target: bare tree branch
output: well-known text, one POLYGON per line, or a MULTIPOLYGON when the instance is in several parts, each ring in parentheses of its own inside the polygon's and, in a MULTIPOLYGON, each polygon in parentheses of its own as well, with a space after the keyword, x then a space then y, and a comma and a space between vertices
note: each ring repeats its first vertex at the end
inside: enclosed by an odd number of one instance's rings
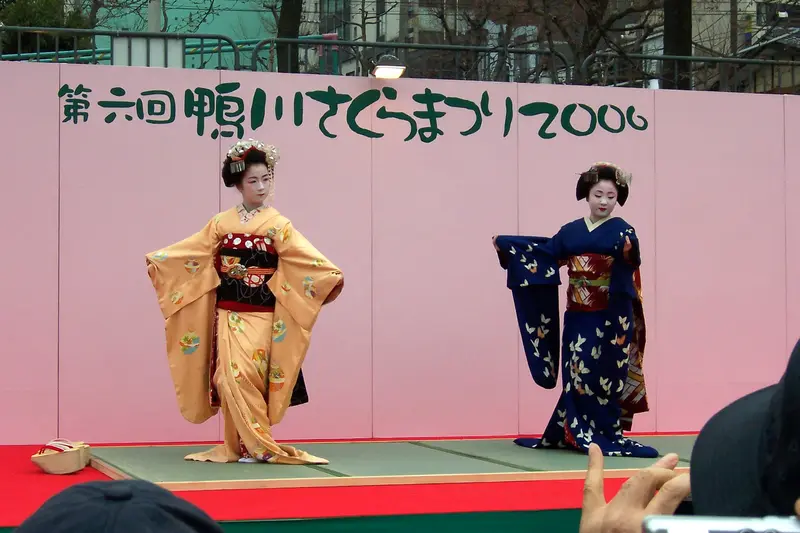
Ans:
MULTIPOLYGON (((128 29, 134 31, 141 31, 147 27, 147 14, 148 0, 75 0, 75 7, 87 16, 91 27, 108 27, 116 29, 128 29)), ((192 0, 181 5, 181 13, 188 12, 186 16, 177 20, 169 17, 171 5, 175 0, 161 0, 162 32, 183 32, 192 33, 196 32, 205 24, 224 11, 242 2, 244 0, 226 0, 225 5, 221 7, 216 0, 192 0)))
POLYGON ((610 13, 601 25, 602 31, 608 31, 620 20, 633 14, 642 14, 648 17, 654 10, 663 9, 664 5, 663 0, 648 0, 640 5, 634 5, 615 13, 610 13))
MULTIPOLYGON (((338 15, 334 15, 335 20, 340 24, 344 26, 354 28, 358 34, 353 36, 352 40, 366 42, 368 27, 380 24, 382 18, 398 6, 397 2, 393 3, 380 12, 374 12, 368 9, 366 0, 361 0, 358 8, 355 13, 357 20, 346 20, 338 15)), ((374 58, 365 53, 364 47, 354 47, 346 47, 346 50, 357 63, 359 68, 356 74, 366 76, 372 70, 370 62, 374 58)))
MULTIPOLYGON (((167 4, 166 0, 161 0, 160 5, 161 3, 161 11, 162 11, 161 15, 162 21, 161 32, 166 32, 168 28, 168 17, 167 4)), ((214 0, 210 0, 212 5, 214 0)))

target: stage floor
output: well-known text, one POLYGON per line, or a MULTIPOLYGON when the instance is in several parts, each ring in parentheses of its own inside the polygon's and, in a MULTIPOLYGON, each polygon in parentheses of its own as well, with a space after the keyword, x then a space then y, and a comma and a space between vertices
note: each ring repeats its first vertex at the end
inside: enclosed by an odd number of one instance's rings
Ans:
MULTIPOLYGON (((141 479, 153 482, 173 491, 196 491, 200 490, 405 485, 561 480, 582 480, 586 471, 587 456, 570 451, 554 450, 532 450, 515 446, 511 440, 488 439, 484 440, 449 440, 394 442, 298 443, 294 445, 312 454, 329 459, 330 465, 297 466, 256 464, 216 464, 185 461, 183 456, 210 447, 204 446, 109 446, 93 447, 93 467, 113 479, 141 479)), ((633 437, 644 444, 656 447, 663 454, 677 452, 681 459, 679 469, 688 468, 695 436, 633 437)), ((641 468, 652 464, 652 459, 605 457, 606 478, 627 478, 641 468)))

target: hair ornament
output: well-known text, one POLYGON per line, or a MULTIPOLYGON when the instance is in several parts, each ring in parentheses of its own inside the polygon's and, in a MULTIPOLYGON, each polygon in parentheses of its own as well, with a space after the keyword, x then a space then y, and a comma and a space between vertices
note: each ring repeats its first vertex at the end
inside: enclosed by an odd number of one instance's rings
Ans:
POLYGON ((579 175, 576 186, 576 199, 579 201, 587 199, 590 191, 599 181, 603 180, 614 181, 618 190, 618 202, 620 206, 624 206, 629 195, 632 178, 631 174, 624 171, 618 166, 609 162, 596 162, 590 168, 579 175))
POLYGON ((267 145, 260 141, 251 138, 243 141, 239 141, 228 150, 227 155, 231 161, 229 166, 231 174, 237 174, 243 172, 246 167, 245 159, 248 153, 255 150, 265 154, 266 160, 271 170, 279 160, 280 156, 277 148, 272 145, 267 145))
POLYGON ((615 174, 615 180, 617 185, 623 187, 630 187, 632 180, 632 174, 623 170, 615 164, 608 162, 595 162, 589 170, 589 173, 596 184, 600 173, 598 172, 601 167, 605 167, 613 170, 615 174))

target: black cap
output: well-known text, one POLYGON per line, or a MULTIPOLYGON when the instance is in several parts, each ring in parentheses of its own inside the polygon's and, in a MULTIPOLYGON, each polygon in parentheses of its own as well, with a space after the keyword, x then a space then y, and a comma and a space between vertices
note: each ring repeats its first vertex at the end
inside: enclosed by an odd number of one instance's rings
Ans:
POLYGON ((794 504, 800 496, 800 341, 791 354, 785 373, 779 383, 757 391, 735 401, 713 416, 700 432, 693 448, 690 471, 694 510, 697 515, 761 517, 767 515, 794 516, 794 504))
POLYGON ((221 527, 202 510, 168 491, 152 483, 139 480, 124 480, 120 481, 96 481, 73 486, 55 495, 47 501, 15 531, 19 533, 215 533, 222 533, 221 527))

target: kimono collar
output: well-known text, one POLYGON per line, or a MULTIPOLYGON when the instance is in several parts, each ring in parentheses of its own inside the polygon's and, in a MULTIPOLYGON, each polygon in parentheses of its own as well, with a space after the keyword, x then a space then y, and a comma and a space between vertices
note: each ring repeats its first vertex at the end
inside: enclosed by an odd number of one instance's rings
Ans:
POLYGON ((596 222, 592 222, 588 216, 583 218, 584 220, 588 231, 591 232, 596 229, 607 221, 616 217, 611 217, 611 216, 601 219, 596 222))

